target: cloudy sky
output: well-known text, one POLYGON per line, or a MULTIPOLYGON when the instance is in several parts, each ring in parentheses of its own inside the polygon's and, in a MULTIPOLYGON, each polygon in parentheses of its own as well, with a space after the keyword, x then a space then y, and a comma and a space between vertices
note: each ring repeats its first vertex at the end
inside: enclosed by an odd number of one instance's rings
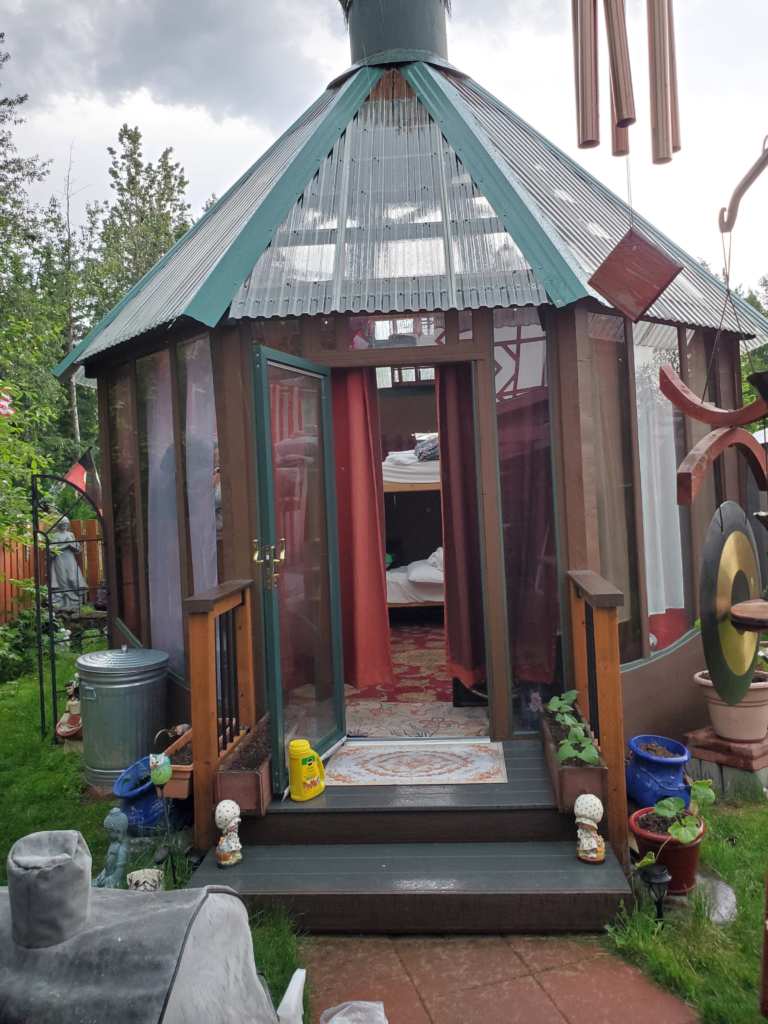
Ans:
MULTIPOLYGON (((190 180, 189 195, 195 215, 211 192, 220 195, 349 63, 349 44, 337 0, 4 0, 0 27, 11 55, 0 93, 28 92, 27 123, 16 131, 20 151, 53 159, 51 176, 37 198, 61 185, 73 143, 77 204, 109 196, 107 145, 114 144, 121 123, 139 126, 145 137, 144 156, 154 160, 165 146, 172 145, 190 180)), ((669 166, 651 165, 645 0, 626 0, 639 123, 631 129, 631 177, 634 206, 693 255, 722 267, 722 250, 716 215, 759 154, 768 126, 768 78, 764 48, 768 33, 768 5, 762 0, 676 0, 683 149, 669 166)), ((610 155, 606 54, 602 53, 603 144, 596 150, 580 151, 576 148, 569 0, 454 0, 449 30, 449 58, 626 199, 627 163, 610 155)), ((733 239, 732 281, 752 288, 768 270, 768 171, 743 201, 733 239)))

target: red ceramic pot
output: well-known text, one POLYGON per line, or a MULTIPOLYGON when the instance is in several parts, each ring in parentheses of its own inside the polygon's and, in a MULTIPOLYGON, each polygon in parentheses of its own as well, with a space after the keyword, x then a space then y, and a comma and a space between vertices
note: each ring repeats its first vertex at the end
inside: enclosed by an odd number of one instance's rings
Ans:
POLYGON ((695 888, 701 840, 706 831, 705 822, 697 816, 700 827, 699 837, 691 843, 685 845, 673 837, 658 835, 642 828, 635 823, 646 814, 654 810, 651 806, 634 812, 629 818, 629 827, 635 838, 641 858, 651 851, 655 854, 657 863, 665 865, 671 876, 668 891, 670 895, 683 895, 695 888))

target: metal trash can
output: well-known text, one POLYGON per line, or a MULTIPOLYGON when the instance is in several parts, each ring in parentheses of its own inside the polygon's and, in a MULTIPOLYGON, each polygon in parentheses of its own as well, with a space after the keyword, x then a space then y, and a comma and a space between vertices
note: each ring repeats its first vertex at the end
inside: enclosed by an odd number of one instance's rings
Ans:
POLYGON ((80 693, 84 750, 84 772, 87 783, 109 789, 124 770, 152 751, 154 737, 165 725, 167 671, 169 655, 161 651, 144 649, 129 649, 125 646, 120 650, 110 650, 85 653, 78 658, 76 667, 80 677, 80 693))

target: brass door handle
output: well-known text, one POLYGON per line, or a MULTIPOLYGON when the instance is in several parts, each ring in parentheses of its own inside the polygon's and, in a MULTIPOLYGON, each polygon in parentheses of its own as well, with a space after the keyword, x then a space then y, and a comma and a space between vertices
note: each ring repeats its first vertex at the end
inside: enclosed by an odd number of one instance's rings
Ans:
POLYGON ((276 551, 276 545, 264 544, 263 552, 258 539, 254 539, 254 552, 253 561, 257 564, 265 566, 265 589, 273 589, 279 577, 279 573, 275 571, 275 566, 284 564, 286 550, 285 541, 283 537, 279 543, 279 555, 276 551))
POLYGON ((275 549, 273 545, 273 560, 277 563, 282 565, 285 561, 286 549, 286 545, 285 538, 281 538, 279 545, 279 554, 275 554, 275 549))
POLYGON ((253 561, 257 564, 263 564, 265 560, 261 556, 261 552, 260 543, 258 539, 253 539, 254 550, 253 561))

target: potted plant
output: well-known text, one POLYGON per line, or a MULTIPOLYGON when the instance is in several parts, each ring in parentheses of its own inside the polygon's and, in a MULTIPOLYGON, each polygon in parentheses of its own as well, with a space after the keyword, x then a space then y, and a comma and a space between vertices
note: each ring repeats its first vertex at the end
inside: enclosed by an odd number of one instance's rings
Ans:
POLYGON ((552 698, 540 713, 540 736, 560 812, 572 812, 576 798, 583 794, 592 794, 605 803, 607 788, 607 769, 600 755, 587 723, 576 705, 577 691, 571 690, 558 697, 552 698))
POLYGON ((193 756, 192 737, 192 730, 188 729, 163 752, 168 756, 172 766, 172 775, 164 790, 166 797, 183 800, 188 798, 192 791, 193 756))
POLYGON ((684 807, 688 806, 689 794, 683 780, 684 767, 690 758, 690 753, 682 743, 657 735, 648 734, 631 737, 628 743, 631 754, 626 766, 626 779, 627 793, 641 806, 652 805, 666 797, 681 797, 684 801, 684 807))
POLYGON ((765 739, 768 729, 768 674, 765 656, 761 654, 757 662, 752 683, 746 695, 735 705, 728 705, 718 695, 707 671, 698 672, 694 676, 694 680, 700 687, 707 702, 711 725, 717 736, 727 740, 739 742, 755 742, 765 739))
POLYGON ((268 735, 268 717, 264 717, 220 765, 214 776, 214 789, 217 802, 226 799, 234 800, 242 811, 263 815, 271 801, 271 759, 268 735))
POLYGON ((698 813, 699 807, 713 803, 715 799, 710 780, 703 780, 692 785, 690 795, 690 807, 686 811, 685 802, 681 797, 668 797, 661 800, 654 806, 638 810, 629 816, 629 828, 635 838, 641 858, 639 866, 655 863, 664 865, 671 876, 668 891, 671 895, 683 895, 695 888, 701 840, 706 831, 705 823, 698 813))

